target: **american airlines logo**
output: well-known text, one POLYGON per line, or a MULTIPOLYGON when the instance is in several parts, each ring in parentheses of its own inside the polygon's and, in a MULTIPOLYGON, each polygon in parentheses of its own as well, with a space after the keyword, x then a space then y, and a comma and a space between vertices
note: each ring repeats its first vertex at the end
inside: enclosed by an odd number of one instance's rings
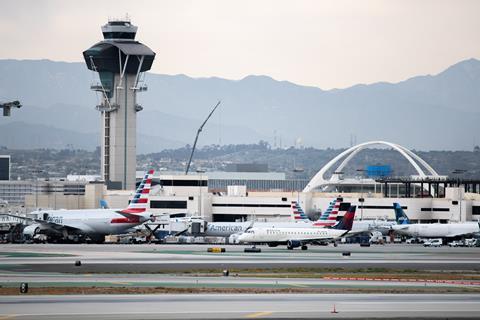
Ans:
POLYGON ((228 225, 218 226, 214 225, 210 225, 209 227, 208 225, 208 229, 213 232, 238 232, 243 231, 243 227, 241 226, 228 225))

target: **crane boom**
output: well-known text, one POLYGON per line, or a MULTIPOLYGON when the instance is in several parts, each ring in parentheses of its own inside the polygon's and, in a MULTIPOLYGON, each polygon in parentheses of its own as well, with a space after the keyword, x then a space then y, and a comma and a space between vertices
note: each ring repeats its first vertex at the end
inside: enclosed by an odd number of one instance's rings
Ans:
POLYGON ((203 128, 214 112, 220 104, 221 102, 221 100, 220 99, 208 115, 207 117, 198 129, 196 135, 192 149, 191 153, 186 169, 185 174, 187 175, 189 171, 191 163, 194 153, 199 136, 203 129, 203 128))
POLYGON ((22 106, 18 100, 15 100, 15 101, 0 103, 0 108, 4 109, 3 110, 3 116, 10 116, 11 114, 11 109, 14 108, 18 108, 22 107, 22 106))

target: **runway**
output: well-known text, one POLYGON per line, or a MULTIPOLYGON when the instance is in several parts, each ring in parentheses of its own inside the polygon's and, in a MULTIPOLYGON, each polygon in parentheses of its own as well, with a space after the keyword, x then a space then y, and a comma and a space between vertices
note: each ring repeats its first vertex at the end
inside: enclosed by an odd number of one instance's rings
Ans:
POLYGON ((39 245, 0 245, 0 270, 8 271, 13 270, 27 272, 53 272, 86 273, 108 272, 123 273, 143 273, 217 269, 222 268, 238 269, 253 268, 341 268, 345 269, 376 268, 430 270, 453 270, 480 271, 480 248, 427 248, 417 245, 400 245, 392 244, 383 246, 359 247, 358 244, 323 247, 310 247, 308 251, 295 250, 291 251, 281 247, 274 248, 262 247, 262 253, 243 253, 244 246, 221 246, 226 248, 226 253, 207 253, 208 245, 57 245, 53 244, 39 245), (73 265, 79 259, 82 263, 81 268, 73 265), (350 256, 342 256, 342 252, 351 252, 350 256))
POLYGON ((176 319, 182 318, 197 319, 281 318, 327 318, 355 318, 378 317, 394 319, 399 318, 437 318, 441 319, 452 318, 477 318, 480 311, 480 295, 388 295, 366 294, 359 295, 345 294, 297 294, 293 295, 281 294, 238 295, 218 294, 194 295, 123 295, 59 296, 14 296, 0 297, 0 307, 2 319, 10 317, 17 319, 61 319, 67 317, 72 320, 79 319, 176 319), (338 313, 332 313, 334 306, 338 313))

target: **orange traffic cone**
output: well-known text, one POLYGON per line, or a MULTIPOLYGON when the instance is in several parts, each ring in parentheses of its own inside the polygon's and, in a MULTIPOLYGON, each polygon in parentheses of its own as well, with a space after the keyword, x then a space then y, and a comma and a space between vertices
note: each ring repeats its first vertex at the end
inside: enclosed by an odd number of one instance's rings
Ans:
POLYGON ((336 311, 336 306, 334 303, 333 310, 332 309, 331 313, 338 313, 337 309, 336 311))

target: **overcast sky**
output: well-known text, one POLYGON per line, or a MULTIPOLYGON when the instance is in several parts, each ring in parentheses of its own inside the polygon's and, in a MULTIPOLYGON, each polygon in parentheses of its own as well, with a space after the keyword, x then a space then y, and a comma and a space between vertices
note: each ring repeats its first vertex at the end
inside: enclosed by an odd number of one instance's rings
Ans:
POLYGON ((300 84, 317 86, 325 89, 346 87, 359 83, 369 83, 381 81, 398 82, 415 75, 434 74, 463 59, 480 58, 480 1, 452 0, 396 0, 308 1, 254 0, 162 1, 84 0, 80 1, 0 0, 0 59, 47 59, 63 61, 83 61, 81 52, 102 38, 100 28, 109 18, 122 17, 128 12, 133 23, 139 27, 137 39, 152 48, 158 54, 152 72, 170 74, 184 74, 195 77, 217 76, 232 79, 240 79, 251 74, 268 75, 278 80, 286 80, 300 84))

